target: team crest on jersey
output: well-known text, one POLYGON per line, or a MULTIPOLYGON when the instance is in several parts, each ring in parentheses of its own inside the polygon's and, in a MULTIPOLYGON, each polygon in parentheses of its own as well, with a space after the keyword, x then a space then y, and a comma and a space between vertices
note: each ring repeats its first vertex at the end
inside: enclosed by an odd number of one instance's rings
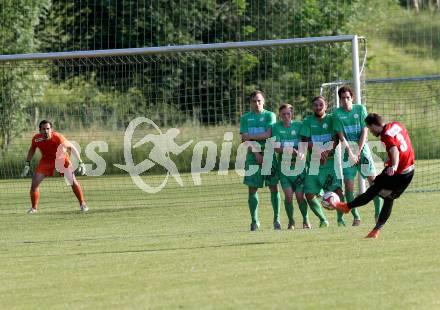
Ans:
POLYGON ((36 143, 39 142, 44 141, 46 139, 42 138, 37 138, 34 140, 36 143))
POLYGON ((325 129, 329 128, 328 127, 328 124, 326 123, 325 123, 321 126, 325 129))
POLYGON ((294 130, 292 130, 291 133, 291 135, 296 135, 296 131, 294 130))
POLYGON ((261 117, 260 120, 261 122, 264 121, 264 117, 261 117))
POLYGON ((360 118, 359 117, 359 115, 358 114, 354 114, 353 118, 354 117, 356 119, 360 118))

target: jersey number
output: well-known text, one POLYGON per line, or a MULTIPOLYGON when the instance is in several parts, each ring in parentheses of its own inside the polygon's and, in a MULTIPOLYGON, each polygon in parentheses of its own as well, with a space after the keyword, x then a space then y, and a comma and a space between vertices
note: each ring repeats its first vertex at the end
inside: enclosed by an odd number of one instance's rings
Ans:
POLYGON ((392 124, 394 125, 388 130, 387 130, 386 134, 392 137, 394 137, 400 142, 400 146, 399 148, 401 152, 405 152, 408 148, 408 146, 403 136, 400 132, 402 131, 402 128, 396 124, 392 124))
POLYGON ((403 136, 401 136, 403 135, 399 133, 396 135, 396 139, 400 142, 400 151, 405 152, 408 148, 408 146, 403 136))

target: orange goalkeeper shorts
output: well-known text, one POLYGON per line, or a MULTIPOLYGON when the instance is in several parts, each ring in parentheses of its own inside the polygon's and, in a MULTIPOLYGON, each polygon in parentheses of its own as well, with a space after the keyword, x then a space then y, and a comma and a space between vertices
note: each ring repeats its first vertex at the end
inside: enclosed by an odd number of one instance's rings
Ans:
MULTIPOLYGON (((44 160, 40 160, 40 161, 35 171, 37 173, 39 173, 45 175, 46 177, 53 176, 54 176, 55 166, 55 160, 48 161, 44 160)), ((64 161, 64 167, 67 169, 71 164, 68 158, 65 158, 64 161)), ((60 173, 60 175, 63 175, 63 173, 60 173)))

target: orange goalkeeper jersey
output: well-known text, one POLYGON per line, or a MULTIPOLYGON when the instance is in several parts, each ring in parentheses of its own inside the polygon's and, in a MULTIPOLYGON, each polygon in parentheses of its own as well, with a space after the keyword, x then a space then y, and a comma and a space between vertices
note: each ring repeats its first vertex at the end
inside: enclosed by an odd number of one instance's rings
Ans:
MULTIPOLYGON (((32 149, 35 150, 38 148, 40 149, 42 156, 40 162, 54 162, 57 156, 57 152, 58 148, 61 144, 66 144, 67 140, 64 136, 56 132, 52 132, 52 137, 49 139, 45 139, 43 134, 40 133, 35 135, 32 139, 32 149)), ((65 152, 63 152, 63 156, 68 160, 68 154, 65 152)))

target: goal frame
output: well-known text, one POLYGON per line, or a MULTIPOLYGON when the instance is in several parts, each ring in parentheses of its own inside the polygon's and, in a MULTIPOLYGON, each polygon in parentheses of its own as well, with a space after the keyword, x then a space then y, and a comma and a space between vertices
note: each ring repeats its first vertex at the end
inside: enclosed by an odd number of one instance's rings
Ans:
POLYGON ((352 80, 357 102, 361 102, 361 86, 359 62, 359 40, 364 38, 357 35, 339 35, 337 36, 329 36, 283 39, 235 42, 204 44, 196 44, 169 46, 134 48, 99 50, 62 52, 38 53, 0 55, 0 62, 10 62, 30 60, 52 60, 75 59, 86 59, 104 57, 112 57, 138 55, 164 55, 174 53, 199 52, 226 50, 244 48, 273 47, 304 45, 319 43, 351 42, 352 52, 352 80))

